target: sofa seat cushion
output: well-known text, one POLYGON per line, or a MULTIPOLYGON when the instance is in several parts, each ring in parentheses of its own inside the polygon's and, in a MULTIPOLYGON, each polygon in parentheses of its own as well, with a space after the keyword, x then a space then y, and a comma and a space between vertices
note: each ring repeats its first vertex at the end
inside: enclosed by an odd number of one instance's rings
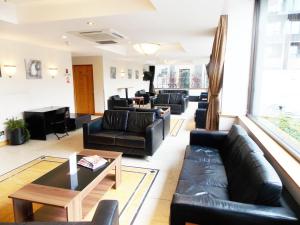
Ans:
POLYGON ((196 182, 200 185, 213 186, 227 188, 228 185, 227 178, 224 166, 220 164, 210 164, 194 161, 196 160, 185 159, 182 168, 180 178, 182 180, 186 180, 196 182))
POLYGON ((128 132, 141 133, 145 133, 148 126, 154 122, 155 118, 155 116, 153 112, 129 112, 127 126, 127 130, 128 132))
POLYGON ((117 136, 115 139, 115 144, 119 146, 136 148, 140 148, 144 149, 145 147, 145 138, 144 134, 141 133, 127 132, 117 136))
POLYGON ((211 147, 208 147, 196 145, 190 145, 186 147, 185 158, 186 159, 194 160, 200 163, 215 164, 223 165, 222 159, 219 153, 219 150, 211 147))
POLYGON ((91 143, 97 144, 114 145, 115 145, 115 137, 124 133, 120 131, 113 131, 105 130, 107 131, 103 131, 96 133, 90 134, 88 137, 88 141, 91 143))
POLYGON ((176 193, 181 194, 193 196, 196 196, 208 194, 215 198, 225 200, 229 200, 229 197, 228 192, 226 187, 222 187, 207 185, 200 184, 196 182, 185 180, 179 180, 176 190, 176 193))
POLYGON ((107 110, 104 112, 102 125, 104 130, 109 130, 124 131, 126 130, 128 117, 128 111, 126 110, 107 110))

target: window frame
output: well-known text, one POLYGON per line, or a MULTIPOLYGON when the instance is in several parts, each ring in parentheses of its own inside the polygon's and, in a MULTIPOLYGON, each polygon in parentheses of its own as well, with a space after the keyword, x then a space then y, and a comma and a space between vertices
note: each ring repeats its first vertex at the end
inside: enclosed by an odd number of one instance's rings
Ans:
POLYGON ((258 57, 258 53, 259 27, 261 5, 261 0, 255 0, 253 20, 252 34, 251 53, 250 69, 249 82, 248 92, 247 113, 247 117, 263 130, 266 133, 278 144, 290 154, 294 158, 300 163, 300 151, 294 146, 288 143, 290 141, 283 141, 284 137, 281 136, 275 133, 275 130, 271 128, 271 126, 266 125, 262 118, 260 119, 254 116, 253 113, 255 89, 255 81, 257 77, 256 68, 257 64, 256 59, 258 57))

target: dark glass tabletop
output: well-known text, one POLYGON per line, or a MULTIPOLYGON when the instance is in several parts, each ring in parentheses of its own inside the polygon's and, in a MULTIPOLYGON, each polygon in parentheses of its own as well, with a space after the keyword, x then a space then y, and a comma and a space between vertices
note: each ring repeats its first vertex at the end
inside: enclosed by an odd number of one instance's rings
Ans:
MULTIPOLYGON (((69 175, 69 160, 34 181, 31 183, 42 185, 49 186, 66 189, 78 191, 82 190, 92 181, 106 168, 111 164, 113 160, 111 159, 107 159, 108 161, 106 164, 99 168, 95 170, 94 170, 77 165, 77 173, 73 175, 69 175)), ((81 155, 77 155, 77 163, 83 156, 81 155)))

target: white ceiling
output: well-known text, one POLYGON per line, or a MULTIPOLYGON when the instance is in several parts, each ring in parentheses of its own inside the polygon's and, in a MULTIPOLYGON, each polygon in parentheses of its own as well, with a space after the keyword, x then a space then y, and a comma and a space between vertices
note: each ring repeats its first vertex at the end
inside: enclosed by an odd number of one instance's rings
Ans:
POLYGON ((8 38, 71 51, 73 55, 110 55, 122 59, 133 60, 162 62, 166 60, 181 62, 207 62, 211 51, 214 32, 220 16, 224 11, 226 0, 112 0, 7 0, 7 3, 0 2, 0 12, 6 12, 5 16, 0 17, 0 29, 2 38, 8 38), (108 29, 109 27, 127 37, 127 42, 114 46, 96 47, 97 44, 68 33, 74 31, 108 29), (133 50, 132 43, 149 42, 159 43, 162 47, 155 56, 142 56, 133 50), (87 21, 95 22, 93 26, 88 26, 87 21), (60 37, 65 34, 68 38, 65 40, 60 37), (11 12, 12 6, 15 12, 11 12), (9 6, 9 10, 5 9, 9 6))

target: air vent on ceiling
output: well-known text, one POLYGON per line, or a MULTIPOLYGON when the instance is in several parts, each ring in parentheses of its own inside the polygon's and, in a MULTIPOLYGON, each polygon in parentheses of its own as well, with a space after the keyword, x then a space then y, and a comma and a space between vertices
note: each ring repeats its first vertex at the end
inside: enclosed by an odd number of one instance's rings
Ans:
POLYGON ((99 44, 115 44, 121 42, 126 39, 124 36, 113 30, 109 29, 103 29, 105 30, 88 31, 76 32, 72 32, 81 37, 95 42, 99 44))
POLYGON ((105 41, 96 41, 96 43, 101 44, 115 44, 119 42, 117 42, 112 40, 109 40, 105 41))

